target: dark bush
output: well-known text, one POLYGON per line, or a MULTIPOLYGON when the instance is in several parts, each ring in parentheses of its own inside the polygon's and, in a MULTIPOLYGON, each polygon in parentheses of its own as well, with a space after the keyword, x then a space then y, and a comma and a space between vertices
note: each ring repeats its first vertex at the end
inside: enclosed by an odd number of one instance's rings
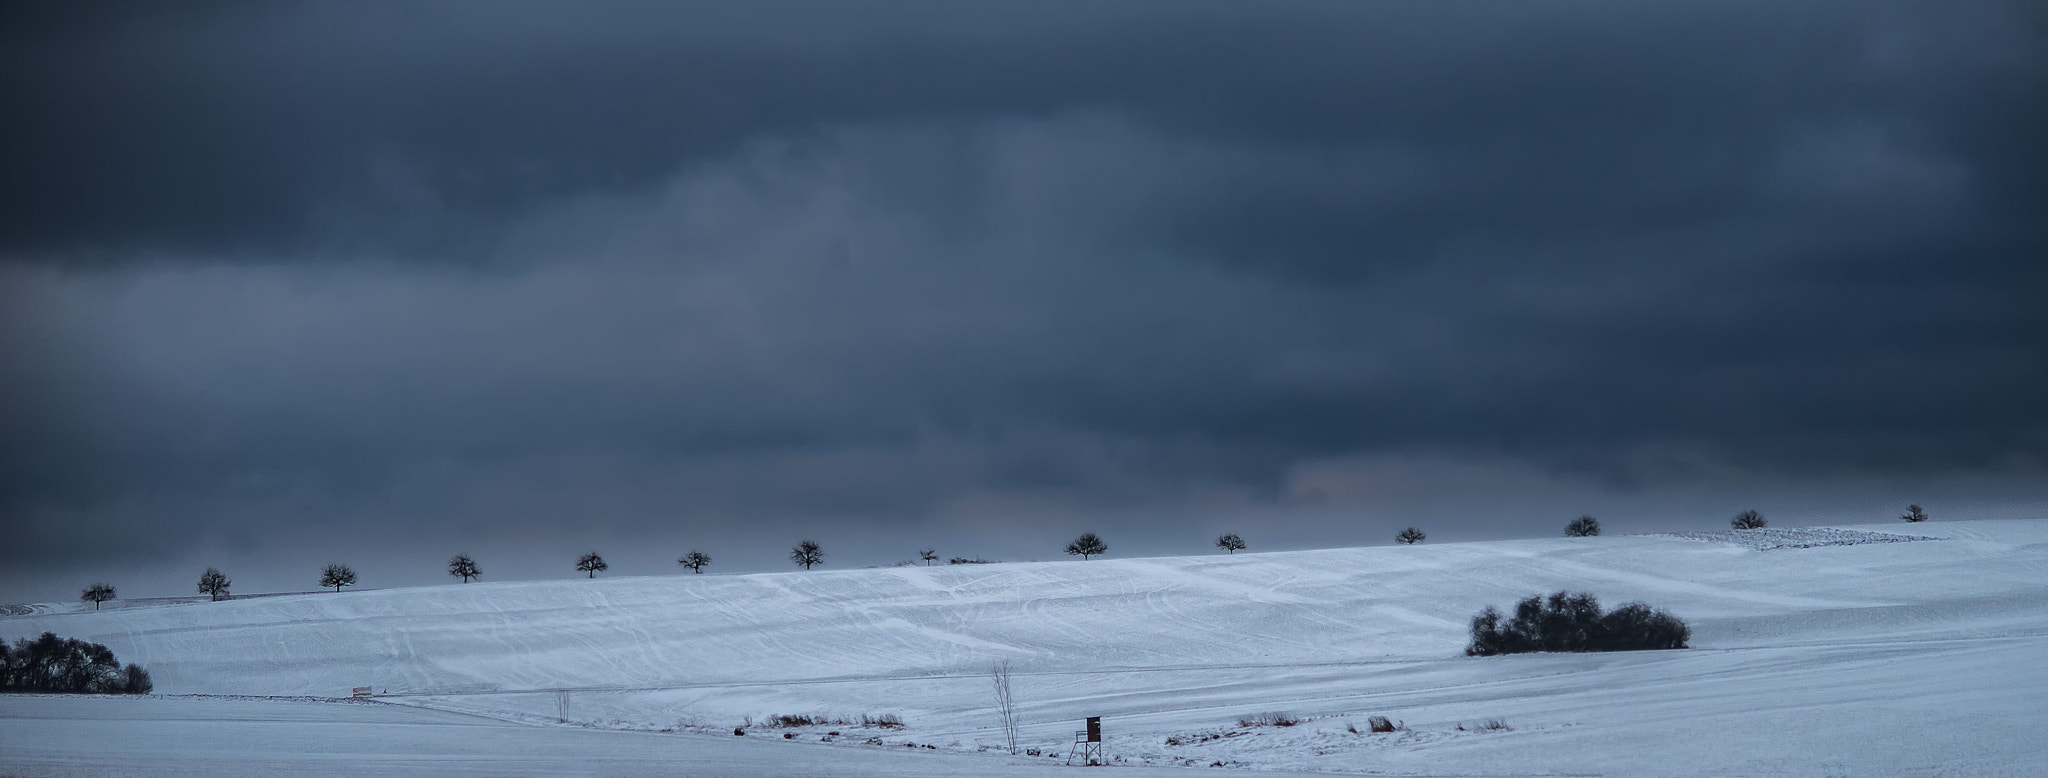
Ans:
POLYGON ((1576 652, 1686 649, 1691 631, 1681 620, 1641 603, 1629 603, 1603 615, 1596 599, 1590 594, 1559 591, 1546 598, 1534 595, 1517 603, 1513 617, 1507 620, 1498 610, 1490 606, 1472 619, 1470 644, 1465 654, 1479 656, 1533 652, 1576 652))
POLYGON ((1638 602, 1623 605, 1603 616, 1598 634, 1600 640, 1590 649, 1596 651, 1684 649, 1689 645, 1690 629, 1681 620, 1638 602))
POLYGON ((1752 509, 1743 511, 1730 520, 1731 527, 1738 530, 1755 529, 1768 527, 1768 520, 1759 512, 1752 509))
POLYGON ((1568 523, 1564 532, 1567 537, 1585 537, 1598 536, 1600 532, 1600 525, 1597 519, 1590 515, 1584 515, 1568 523))
POLYGON ((101 693, 150 693, 153 685, 146 670, 134 664, 122 666, 105 645, 65 638, 46 632, 34 639, 24 638, 16 641, 11 650, 0 643, 0 690, 22 692, 101 693))
POLYGON ((126 665, 123 670, 123 687, 121 691, 133 694, 149 694, 153 689, 153 684, 147 671, 139 666, 131 663, 126 665))
POLYGON ((1377 733, 1389 733, 1397 731, 1398 727, 1392 720, 1385 716, 1379 715, 1370 716, 1368 720, 1370 731, 1377 733))

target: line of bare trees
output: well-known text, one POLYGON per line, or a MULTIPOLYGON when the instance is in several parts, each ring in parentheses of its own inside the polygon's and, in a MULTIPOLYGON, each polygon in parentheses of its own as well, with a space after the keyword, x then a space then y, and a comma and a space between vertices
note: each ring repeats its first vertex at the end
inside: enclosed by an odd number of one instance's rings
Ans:
MULTIPOLYGON (((217 568, 208 567, 198 580, 198 591, 216 601, 230 598, 231 580, 217 568)), ((323 588, 332 587, 338 592, 357 583, 356 572, 346 564, 328 564, 322 569, 318 584, 323 588)), ((1108 544, 1096 533, 1087 531, 1065 546, 1064 553, 1083 557, 1084 561, 1108 551, 1108 544)), ((788 559, 807 571, 824 562, 825 553, 815 540, 803 539, 792 547, 788 559)), ((447 572, 465 583, 481 577, 482 569, 473 557, 465 553, 454 555, 447 564, 447 572)), ((1583 515, 1565 524, 1564 535, 1568 537, 1591 537, 1601 535, 1601 523, 1593 515, 1583 515)), ((81 599, 94 603, 96 610, 105 602, 116 598, 116 587, 103 582, 92 584, 82 591, 81 599)), ((1762 529, 1768 527, 1768 520, 1758 511, 1752 509, 1739 512, 1729 523, 1736 530, 1762 529)), ((577 557, 574 568, 592 578, 609 567, 601 555, 593 551, 577 557)), ((712 562, 711 556, 693 549, 678 559, 677 563, 694 574, 701 574, 712 562)), ((1242 536, 1236 533, 1224 533, 1215 540, 1214 546, 1231 554, 1248 547, 1242 536)), ((1395 541, 1405 545, 1419 544, 1426 539, 1426 533, 1415 527, 1408 527, 1396 534, 1395 541)), ((1925 522, 1930 518, 1922 507, 1912 504, 1899 519, 1911 523, 1925 522)), ((940 558, 936 548, 926 547, 918 550, 917 558, 930 566, 940 558)), ((979 558, 953 557, 951 564, 987 563, 979 558)))

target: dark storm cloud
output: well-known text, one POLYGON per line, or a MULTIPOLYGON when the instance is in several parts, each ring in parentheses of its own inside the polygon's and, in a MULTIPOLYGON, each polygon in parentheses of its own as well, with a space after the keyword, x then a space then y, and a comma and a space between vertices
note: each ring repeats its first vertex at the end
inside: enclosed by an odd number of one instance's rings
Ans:
POLYGON ((1936 152, 2002 160, 1984 171, 2032 187, 2041 164, 2033 137, 2048 126, 2019 96, 2041 83, 2028 10, 2017 5, 1949 8, 1676 4, 1639 8, 1584 4, 1480 12, 1350 4, 1078 4, 1026 10, 939 3, 876 9, 829 3, 761 3, 728 10, 657 3, 584 8, 541 5, 278 4, 70 8, 8 26, 6 90, 17 109, 0 142, 12 183, 0 230, 13 254, 129 253, 146 247, 273 255, 314 248, 475 253, 521 210, 578 191, 620 191, 659 183, 682 165, 728 153, 752 138, 810 133, 837 123, 922 118, 1040 116, 1071 110, 1117 110, 1168 134, 1216 133, 1250 144, 1384 147, 1437 162, 1394 203, 1358 190, 1368 184, 1275 170, 1174 219, 1175 238, 1234 256, 1355 268, 1353 247, 1423 241, 1448 230, 1539 236, 1582 230, 1585 222, 1695 221, 1745 198, 1752 169, 1788 131, 1875 121, 1936 152))
POLYGON ((1623 485, 1841 475, 1911 484, 1954 473, 2038 477, 2048 445, 2044 160, 2042 13, 2030 4, 1579 4, 1485 8, 1366 3, 811 6, 264 4, 11 7, 1 29, 0 240, 0 511, 30 539, 7 558, 111 558, 155 544, 233 543, 287 531, 366 542, 380 533, 577 532, 589 526, 734 535, 869 523, 1066 521, 1240 510, 1358 500, 1399 473, 1506 503, 1541 475, 1623 485), (1468 487, 1475 461, 1536 471, 1468 487))

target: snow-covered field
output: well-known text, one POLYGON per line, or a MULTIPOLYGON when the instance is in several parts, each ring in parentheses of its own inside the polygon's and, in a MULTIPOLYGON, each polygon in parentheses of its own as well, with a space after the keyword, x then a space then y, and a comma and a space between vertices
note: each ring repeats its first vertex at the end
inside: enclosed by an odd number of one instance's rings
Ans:
MULTIPOLYGON (((0 619, 0 638, 49 631, 108 644, 124 660, 149 666, 161 693, 340 696, 370 685, 387 704, 289 702, 316 722, 329 710, 353 727, 408 727, 425 740, 421 760, 459 761, 479 732, 590 755, 568 771, 641 773, 667 746, 619 746, 617 759, 582 737, 676 744, 679 773, 793 774, 753 755, 788 753, 793 765, 843 765, 843 773, 1035 772, 1058 758, 1002 757, 988 667, 1006 659, 1014 668, 1022 746, 1063 756, 1082 718, 1104 715, 1111 758, 1124 765, 1209 766, 1387 775, 2048 775, 2048 520, 1770 530, 1768 535, 1621 536, 1154 559, 471 584, 204 602, 169 601, 98 611, 42 605, 0 619), (1597 594, 1608 607, 1640 599, 1688 620, 1696 647, 1685 652, 1462 657, 1468 618, 1485 606, 1564 588, 1597 594), (762 723, 775 713, 850 722, 778 730, 762 723), (1302 721, 1293 727, 1240 727, 1239 719, 1282 712, 1302 721), (439 758, 427 725, 451 716, 449 747, 439 758), (1373 735, 1365 718, 1378 713, 1406 723, 1406 730, 1373 735), (861 727, 860 716, 898 716, 903 729, 861 727), (732 754, 731 762, 687 762, 689 753, 732 754)), ((234 711, 288 703, 220 699, 119 700, 189 713, 137 714, 93 728, 94 736, 61 736, 62 721, 92 722, 60 706, 116 703, 20 698, 0 703, 0 764, 59 765, 46 744, 72 742, 84 754, 63 769, 120 766, 122 756, 91 750, 132 723, 138 732, 176 729, 161 720, 269 716, 234 711)))

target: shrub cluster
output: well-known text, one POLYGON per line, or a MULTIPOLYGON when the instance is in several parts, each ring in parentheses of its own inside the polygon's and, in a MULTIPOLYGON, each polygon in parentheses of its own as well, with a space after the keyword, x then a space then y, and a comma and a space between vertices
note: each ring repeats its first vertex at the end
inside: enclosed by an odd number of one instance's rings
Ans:
POLYGON ((110 650, 103 645, 59 636, 46 632, 37 638, 17 640, 11 648, 0 641, 0 690, 12 692, 115 693, 147 694, 153 687, 148 673, 136 664, 120 665, 110 650))
POLYGON ((1582 652, 1676 649, 1687 648, 1691 630, 1679 619, 1642 603, 1629 603, 1603 615, 1596 599, 1591 594, 1559 592, 1547 597, 1533 596, 1518 602, 1511 620, 1490 606, 1473 619, 1467 655, 1478 656, 1532 652, 1582 652))
MULTIPOLYGON (((856 718, 836 717, 820 714, 816 715, 802 714, 776 714, 768 716, 764 722, 764 726, 781 728, 831 725, 894 729, 904 728, 905 724, 898 715, 891 713, 882 714, 878 716, 864 713, 856 718)), ((756 724, 750 715, 736 731, 756 724)), ((830 732, 831 736, 838 736, 839 732, 830 732)))
POLYGON ((1254 715, 1240 717, 1237 724, 1241 727, 1247 728, 1271 726, 1276 727, 1291 727, 1301 723, 1301 719, 1284 712, 1267 712, 1254 715))

